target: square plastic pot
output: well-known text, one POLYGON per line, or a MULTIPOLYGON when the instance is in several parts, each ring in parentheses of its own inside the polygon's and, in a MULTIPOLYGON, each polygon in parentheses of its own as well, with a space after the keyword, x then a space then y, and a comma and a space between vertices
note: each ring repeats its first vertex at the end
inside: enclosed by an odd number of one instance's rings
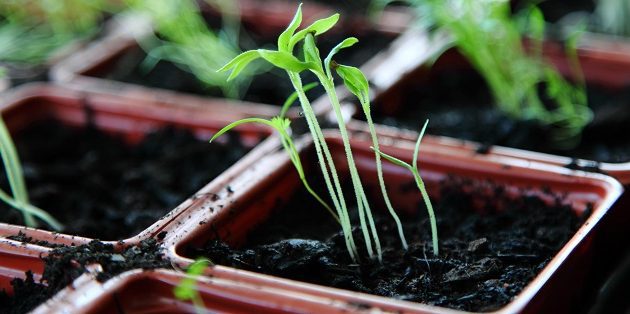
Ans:
MULTIPOLYGON (((142 61, 144 52, 137 42, 155 33, 149 20, 140 16, 134 16, 116 19, 119 26, 115 31, 66 59, 51 70, 51 80, 61 83, 69 83, 90 90, 105 90, 132 97, 144 97, 148 94, 155 96, 173 93, 162 88, 153 88, 106 78, 115 68, 117 63, 123 60, 135 66, 142 61)), ((262 38, 267 38, 274 44, 277 37, 286 27, 292 19, 297 8, 297 3, 286 1, 269 1, 243 0, 239 2, 242 25, 250 26, 253 33, 262 38)), ((368 22, 364 19, 342 19, 337 26, 329 32, 333 33, 346 32, 352 36, 367 35, 374 33, 393 39, 405 29, 412 19, 410 14, 399 10, 386 10, 376 24, 368 22)), ((314 3, 306 3, 303 8, 304 25, 335 13, 332 8, 314 3)), ((328 101, 324 96, 312 102, 316 115, 321 116, 330 112, 328 101)), ((218 13, 208 6, 202 6, 203 12, 211 18, 219 18, 218 13)), ((299 108, 291 108, 287 116, 299 118, 299 108)), ((278 112, 277 106, 267 105, 278 112)))
MULTIPOLYGON (((600 222, 622 191, 622 187, 616 180, 600 174, 580 173, 554 166, 498 156, 492 158, 463 155, 459 152, 435 143, 424 143, 419 162, 422 174, 431 196, 436 198, 438 182, 448 175, 479 181, 490 180, 504 186, 507 190, 528 195, 544 195, 543 190, 558 195, 577 212, 583 212, 588 204, 592 204, 593 211, 581 227, 538 275, 513 300, 497 312, 504 313, 566 312, 583 291, 582 283, 589 272, 593 256, 592 241, 601 227, 600 222)), ((282 151, 265 157, 230 183, 236 192, 225 199, 215 200, 208 198, 195 209, 191 210, 187 219, 178 219, 178 228, 165 239, 167 254, 175 265, 182 267, 191 263, 192 259, 185 253, 188 248, 201 246, 207 241, 218 237, 232 245, 244 242, 249 232, 257 225, 265 221, 276 207, 286 202, 301 185, 290 162, 282 151)), ((341 304, 350 312, 357 311, 357 304, 372 311, 426 313, 450 313, 456 311, 436 307, 294 281, 216 265, 208 273, 213 278, 220 278, 310 295, 314 298, 328 299, 330 304, 341 304)), ((394 207, 402 211, 414 211, 419 200, 417 191, 397 192, 400 186, 413 179, 406 171, 391 165, 384 164, 385 177, 394 207)), ((374 159, 367 134, 358 134, 352 140, 354 157, 365 184, 376 184, 374 159)), ((381 150, 403 160, 410 161, 413 150, 413 142, 391 138, 381 138, 381 150)), ((333 132, 325 135, 342 177, 348 176, 340 137, 333 132)), ((307 171, 315 167, 311 141, 305 137, 298 143, 307 171)))
POLYGON ((40 279, 44 268, 44 264, 41 257, 48 253, 49 249, 43 248, 38 246, 0 238, 0 291, 4 290, 12 295, 12 290, 11 281, 15 278, 20 278, 25 279, 25 271, 31 271, 36 281, 40 279))
MULTIPOLYGON (((448 41, 441 36, 431 37, 419 30, 409 30, 395 41, 388 50, 384 52, 367 65, 370 80, 374 87, 373 100, 376 106, 382 106, 388 115, 399 111, 402 105, 403 91, 411 88, 428 77, 429 71, 436 72, 444 70, 470 70, 470 65, 452 49, 440 57, 435 65, 429 70, 425 64, 429 64, 433 54, 444 49, 448 41)), ((577 51, 586 82, 614 91, 630 86, 630 46, 621 42, 604 44, 596 41, 585 40, 577 51)), ((596 168, 616 178, 625 185, 630 183, 630 162, 619 163, 597 162, 513 148, 493 146, 489 150, 494 154, 562 166, 570 165, 588 171, 596 168)), ((561 44, 546 41, 543 51, 544 57, 556 67, 560 73, 570 77, 572 71, 561 44)), ((480 147, 480 143, 439 136, 427 136, 426 140, 470 152, 474 152, 480 147)), ((417 139, 417 132, 397 129, 384 126, 376 128, 380 134, 400 137, 412 140, 417 139)), ((365 130, 365 126, 359 123, 350 122, 349 129, 365 130)), ((356 117, 362 116, 361 111, 355 108, 356 117)))
MULTIPOLYGON (((179 300, 174 296, 173 289, 183 280, 190 277, 185 274, 167 270, 154 270, 150 271, 134 270, 122 274, 104 283, 100 283, 95 280, 89 280, 79 286, 65 289, 55 296, 55 302, 40 306, 32 313, 112 313, 116 312, 133 313, 199 313, 191 302, 179 300)), ((344 307, 324 303, 329 300, 313 298, 308 295, 270 288, 244 282, 239 282, 218 278, 199 276, 196 280, 196 288, 204 305, 204 312, 219 313, 330 313, 331 309, 336 313, 341 313, 344 307)))
MULTIPOLYGON (((121 136, 132 144, 139 141, 150 132, 166 126, 173 126, 190 131, 201 139, 207 140, 221 128, 235 120, 251 116, 272 116, 259 107, 219 100, 206 100, 198 98, 172 95, 161 99, 153 98, 144 99, 120 97, 114 94, 81 91, 52 85, 36 84, 26 86, 3 98, 0 111, 10 130, 14 134, 38 121, 53 119, 69 126, 80 127, 86 125, 89 118, 100 131, 121 136)), ((136 244, 140 241, 168 231, 168 224, 175 218, 181 215, 190 207, 199 202, 199 195, 192 195, 187 199, 141 233, 128 239, 100 239, 119 247, 136 244)), ((256 161, 270 149, 275 149, 275 138, 257 146, 239 161, 198 192, 198 194, 210 193, 225 194, 225 182, 256 161)), ((0 237, 15 235, 21 232, 37 241, 47 241, 53 244, 76 245, 88 243, 91 239, 75 235, 57 233, 15 225, 0 223, 0 237)), ((236 129, 243 144, 249 147, 253 147, 269 135, 271 130, 251 124, 236 129)))

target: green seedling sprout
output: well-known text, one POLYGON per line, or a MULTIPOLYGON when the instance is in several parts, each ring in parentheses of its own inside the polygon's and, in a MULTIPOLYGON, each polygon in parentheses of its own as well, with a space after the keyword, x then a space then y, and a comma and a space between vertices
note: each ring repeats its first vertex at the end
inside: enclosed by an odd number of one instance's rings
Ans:
MULTIPOLYGON (((308 70, 313 73, 324 88, 334 111, 346 156, 357 205, 358 214, 367 252, 370 257, 382 260, 382 251, 376 228, 362 183, 351 151, 349 137, 341 111, 341 107, 336 91, 331 69, 335 70, 342 78, 347 88, 361 100, 365 107, 369 107, 367 95, 369 91, 367 81, 359 69, 338 64, 332 59, 340 50, 350 47, 359 41, 353 37, 347 38, 333 48, 323 62, 315 42, 315 38, 331 29, 338 21, 339 13, 319 20, 297 32, 302 20, 301 4, 288 28, 278 37, 278 50, 257 49, 243 52, 218 71, 231 71, 229 79, 235 78, 254 60, 263 59, 275 66, 285 70, 297 94, 312 137, 322 174, 328 191, 341 224, 345 242, 350 256, 353 260, 358 261, 358 251, 351 230, 351 224, 344 194, 330 150, 324 138, 323 133, 304 90, 300 73, 308 70), (294 56, 294 48, 299 43, 303 44, 303 61, 294 56)), ((397 222, 403 246, 407 246, 398 217, 387 201, 390 212, 397 222)), ((382 189, 384 192, 384 183, 380 172, 379 177, 382 189)), ((376 160, 380 161, 379 153, 375 153, 376 160)), ((387 198, 386 192, 383 198, 387 198)))
POLYGON ((113 1, 105 0, 60 0, 56 1, 36 0, 25 2, 21 0, 4 0, 0 5, 0 61, 11 62, 32 65, 43 64, 49 56, 59 48, 74 40, 86 38, 96 34, 105 15, 116 12, 122 8, 113 1))
POLYGON ((196 2, 192 0, 177 1, 167 0, 127 0, 131 7, 150 16, 160 37, 152 36, 139 42, 148 55, 141 66, 145 71, 149 71, 161 60, 166 60, 172 62, 182 69, 191 73, 208 87, 218 87, 227 98, 239 98, 247 88, 251 80, 251 76, 255 71, 248 71, 249 75, 243 75, 237 80, 227 83, 225 74, 215 71, 241 52, 239 45, 240 21, 233 1, 207 1, 217 5, 223 14, 223 25, 220 30, 215 31, 207 26, 196 2))
POLYGON ((533 48, 530 54, 524 49, 519 20, 512 18, 508 0, 452 0, 448 1, 432 0, 414 0, 422 12, 428 15, 428 20, 433 21, 432 27, 445 30, 452 36, 453 43, 472 65, 484 78, 494 96, 496 105, 511 118, 519 120, 534 120, 542 124, 552 126, 554 130, 554 139, 559 147, 569 148, 578 143, 582 129, 592 120, 592 113, 588 107, 585 87, 582 81, 574 85, 566 80, 550 65, 543 60, 542 51, 542 39, 544 32, 544 21, 542 13, 536 7, 531 7, 525 17, 525 24, 529 27, 533 48), (545 97, 553 104, 543 104, 539 90, 540 85, 545 88, 545 97))
POLYGON ((196 313, 206 313, 206 308, 197 288, 197 283, 198 279, 203 273, 208 266, 214 265, 209 259, 198 259, 189 266, 186 272, 188 276, 182 279, 180 283, 173 290, 174 295, 178 300, 187 301, 191 301, 195 307, 196 313))
MULTIPOLYGON (((265 125, 270 127, 277 131, 284 149, 289 155, 290 159, 298 173, 299 177, 307 191, 329 212, 338 223, 341 223, 336 213, 311 187, 306 178, 299 154, 294 144, 292 139, 287 130, 290 130, 290 120, 280 117, 275 117, 269 120, 258 118, 246 118, 231 123, 220 130, 210 139, 210 142, 237 126, 248 123, 256 123, 265 125)), ((290 96, 285 105, 288 109, 287 103, 290 104, 290 100, 296 97, 290 96)))
MULTIPOLYGON (((415 145, 412 164, 411 165, 399 159, 384 153, 381 151, 378 152, 381 156, 393 164, 408 169, 413 175, 417 186, 420 191, 429 215, 432 235, 433 252, 436 257, 439 251, 438 242, 438 234, 435 213, 424 183, 421 177, 417 164, 421 140, 426 130, 429 120, 426 121, 419 135, 415 145)), ((375 151, 377 150, 373 147, 375 151)))
POLYGON ((10 206, 18 210, 22 213, 24 220, 26 226, 37 228, 38 224, 35 217, 41 220, 57 231, 63 230, 63 226, 49 214, 43 210, 35 206, 30 203, 21 165, 19 158, 10 134, 5 124, 4 120, 0 116, 0 153, 3 163, 6 175, 11 189, 12 196, 0 188, 0 200, 6 203, 10 206))

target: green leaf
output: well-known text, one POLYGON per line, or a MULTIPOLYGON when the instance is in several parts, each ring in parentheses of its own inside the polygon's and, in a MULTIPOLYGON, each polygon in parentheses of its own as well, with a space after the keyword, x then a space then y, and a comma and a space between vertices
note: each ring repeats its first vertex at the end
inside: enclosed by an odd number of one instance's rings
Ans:
POLYGON ((260 56, 275 66, 285 70, 298 73, 307 69, 312 68, 312 64, 298 60, 296 57, 289 53, 282 51, 278 51, 259 49, 258 51, 260 56))
POLYGON ((333 27, 338 21, 340 15, 337 13, 327 18, 321 19, 314 22, 309 26, 293 35, 291 38, 288 49, 290 52, 294 48, 296 44, 305 38, 307 33, 313 33, 315 37, 323 33, 324 33, 333 27))
POLYGON ((420 144, 425 132, 429 122, 429 119, 427 119, 420 133, 415 145, 413 159, 412 164, 413 162, 413 170, 414 168, 417 172, 417 161, 419 153, 420 144))
POLYGON ((324 61, 324 65, 326 69, 326 71, 329 76, 331 75, 330 66, 333 57, 342 49, 344 49, 352 46, 358 42, 358 39, 354 37, 350 37, 345 39, 334 47, 329 53, 327 57, 326 57, 324 61))
POLYGON ((543 40, 545 27, 545 22, 543 14, 541 10, 536 6, 531 6, 529 10, 529 28, 530 36, 535 39, 541 41, 543 40))
MULTIPOLYGON (((337 65, 336 70, 337 74, 343 79, 345 85, 348 89, 352 93, 359 98, 362 103, 366 103, 369 98, 369 84, 364 74, 358 68, 349 66, 341 65, 337 65)), ((363 108, 367 115, 368 111, 369 113, 369 108, 363 108)))
POLYGON ((209 142, 213 142, 215 139, 234 128, 242 124, 251 123, 259 123, 267 125, 274 127, 274 126, 271 121, 260 118, 244 118, 231 123, 226 126, 213 135, 209 142))
POLYGON ((304 52, 304 60, 307 62, 311 62, 315 64, 321 64, 321 60, 319 52, 319 50, 316 45, 314 37, 310 34, 307 34, 306 38, 305 39, 303 48, 304 52))
MULTIPOLYGON (((397 158, 382 152, 382 151, 378 150, 380 151, 378 152, 380 155, 382 157, 393 164, 410 170, 412 169, 411 165, 397 158)), ((369 147, 373 150, 374 150, 374 147, 369 147)))
POLYGON ((232 72, 228 78, 228 82, 233 79, 251 62, 261 57, 261 56, 258 50, 249 50, 251 51, 244 52, 239 55, 233 59, 221 68, 216 71, 219 72, 224 72, 232 69, 232 72))
POLYGON ((300 3, 291 23, 289 25, 278 38, 278 50, 281 51, 292 52, 289 49, 289 45, 291 38, 301 23, 302 19, 302 12, 301 8, 303 3, 300 3))

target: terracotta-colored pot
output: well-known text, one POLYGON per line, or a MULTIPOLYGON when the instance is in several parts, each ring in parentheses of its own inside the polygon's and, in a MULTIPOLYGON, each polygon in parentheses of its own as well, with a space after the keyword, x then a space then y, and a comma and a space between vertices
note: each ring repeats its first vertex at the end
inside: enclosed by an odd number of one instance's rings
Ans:
MULTIPOLYGON (((104 78, 121 59, 129 59, 140 64, 144 54, 137 41, 147 37, 154 32, 150 22, 145 18, 138 16, 129 16, 115 21, 119 26, 107 36, 93 43, 89 47, 74 54, 60 63, 51 70, 51 80, 62 83, 69 83, 90 90, 105 90, 131 97, 147 97, 147 93, 157 98, 168 92, 159 88, 151 88, 104 78)), ((295 13, 297 6, 295 2, 276 0, 272 1, 243 0, 239 1, 243 25, 250 25, 252 30, 258 35, 264 38, 270 38, 270 42, 275 42, 275 38, 286 28, 295 13)), ((364 19, 342 19, 339 25, 332 29, 332 33, 343 31, 356 36, 373 31, 388 37, 394 37, 400 34, 407 26, 411 19, 411 15, 403 11, 391 9, 385 12, 376 24, 369 23, 364 19)), ((332 8, 312 3, 306 3, 303 8, 304 16, 304 25, 322 17, 330 15, 334 12, 332 8)), ((322 97, 312 103, 316 115, 320 116, 330 112, 329 105, 326 98, 322 97)), ((294 118, 299 117, 300 108, 291 108, 288 115, 294 118)), ((211 16, 217 13, 209 7, 203 6, 204 12, 211 16)), ((274 109, 278 112, 278 106, 269 106, 274 109)))
MULTIPOLYGON (((6 75, 0 78, 0 92, 6 91, 10 88, 30 82, 39 81, 44 81, 48 80, 49 70, 54 67, 64 59, 76 52, 85 48, 91 38, 73 40, 62 46, 56 49, 40 64, 25 64, 8 62, 2 65, 6 68, 6 75)), ((114 24, 110 19, 102 24, 102 28, 99 32, 98 36, 108 36, 114 24)))
MULTIPOLYGON (((3 98, 0 111, 10 130, 15 133, 32 123, 45 119, 54 119, 71 126, 84 126, 87 122, 88 114, 97 128, 107 133, 121 135, 131 143, 141 140, 145 134, 164 126, 174 126, 189 130, 201 139, 207 140, 217 131, 229 123, 242 118, 252 116, 272 117, 274 113, 267 112, 261 107, 223 100, 212 100, 172 94, 162 98, 131 99, 108 93, 86 92, 47 84, 34 84, 19 89, 3 98)), ((238 162, 201 190, 199 194, 209 193, 224 194, 225 182, 259 159, 261 155, 275 148, 277 144, 274 138, 258 146, 238 162)), ((169 222, 181 215, 192 205, 199 203, 199 195, 192 195, 188 199, 138 235, 127 239, 103 239, 119 247, 135 244, 144 239, 152 237, 163 231, 168 231, 169 222)), ((88 238, 0 223, 0 237, 14 235, 21 231, 35 240, 44 240, 56 244, 76 245, 90 242, 88 238)), ((236 129, 244 145, 251 147, 258 143, 270 134, 270 130, 261 126, 250 124, 236 129)))
MULTIPOLYGON (((386 114, 394 114, 402 105, 402 91, 411 88, 428 77, 429 67, 425 66, 435 52, 443 50, 448 41, 442 37, 430 37, 420 30, 410 30, 394 42, 389 49, 367 64, 368 76, 373 85, 375 105, 386 109, 386 114)), ((595 41, 585 40, 583 45, 578 48, 578 55, 587 83, 604 87, 611 90, 618 90, 630 85, 630 46, 621 42, 602 45, 595 41), (611 49, 614 47, 622 47, 619 49, 611 49)), ((630 184, 630 162, 620 163, 595 162, 587 160, 576 160, 572 158, 512 148, 494 146, 489 150, 495 154, 563 166, 573 163, 585 170, 595 167, 619 180, 624 184, 630 184)), ((570 77, 572 72, 561 45, 548 41, 544 47, 544 56, 564 74, 570 77)), ((429 71, 440 71, 444 69, 458 69, 467 70, 471 67, 462 57, 453 50, 448 50, 429 71)), ((479 143, 434 136, 426 136, 426 142, 435 142, 465 151, 473 152, 479 148, 479 143)), ((417 131, 399 131, 394 128, 378 126, 378 132, 384 135, 395 135, 411 140, 417 139, 417 131)), ((361 124, 350 123, 348 128, 365 129, 361 124)))
MULTIPOLYGON (((413 14, 406 8, 386 7, 382 14, 372 21, 367 17, 355 12, 338 12, 338 8, 330 5, 315 1, 304 1, 302 7, 304 24, 309 24, 317 19, 337 13, 342 15, 340 22, 344 29, 348 30, 361 32, 367 28, 375 28, 384 33, 388 33, 396 35, 405 30, 413 19, 413 14)), ((247 25, 255 25, 256 28, 263 27, 269 33, 273 34, 282 32, 292 20, 299 2, 283 0, 239 0, 237 1, 243 23, 247 25), (261 18, 265 18, 265 23, 261 23, 261 18)))
POLYGON ((4 290, 11 294, 12 292, 12 287, 10 283, 14 278, 25 278, 25 271, 31 271, 35 280, 39 280, 43 272, 44 265, 43 261, 40 257, 48 253, 49 249, 29 244, 22 243, 15 241, 0 238, 0 291, 4 290))
MULTIPOLYGON (((578 173, 564 168, 517 159, 495 156, 491 158, 465 155, 434 143, 426 143, 423 147, 419 162, 424 179, 431 195, 436 196, 438 182, 450 174, 468 179, 481 181, 489 179, 504 186, 511 191, 520 191, 528 195, 542 195, 542 190, 550 191, 556 195, 563 195, 563 201, 572 206, 575 211, 584 212, 587 203, 593 205, 592 214, 575 234, 544 268, 515 299, 498 312, 505 313, 526 312, 530 313, 567 311, 572 301, 579 297, 583 288, 581 284, 590 270, 589 266, 592 260, 592 242, 602 218, 622 192, 622 186, 612 178, 600 174, 578 173)), ((251 229, 266 219, 276 207, 287 201, 300 184, 294 169, 282 151, 266 156, 230 183, 236 191, 227 198, 216 201, 208 198, 190 210, 186 219, 177 218, 178 229, 166 236, 167 255, 180 267, 190 264, 192 260, 184 253, 192 246, 200 246, 207 241, 218 237, 232 244, 242 243, 251 229)), ((344 304, 347 311, 357 311, 356 305, 360 304, 374 311, 426 313, 444 313, 453 311, 440 308, 320 286, 219 266, 210 269, 210 276, 311 295, 315 298, 329 299, 331 303, 344 304)), ((370 143, 366 134, 359 134, 352 141, 356 162, 365 184, 376 184, 376 179, 373 152, 369 149, 370 143)), ((384 137, 382 141, 382 151, 409 162, 413 151, 413 142, 384 137)), ((389 191, 401 191, 400 186, 412 179, 410 174, 398 167, 384 163, 384 171, 389 191)), ((419 200, 417 191, 396 192, 390 195, 395 208, 402 211, 414 211, 419 200)), ((347 168, 340 137, 334 133, 328 132, 327 140, 338 163, 341 176, 347 177, 347 168)), ((298 143, 307 171, 313 167, 314 159, 310 139, 302 138, 298 143)))
MULTIPOLYGON (((120 275, 104 283, 100 283, 94 280, 87 281, 79 286, 73 286, 62 291, 54 297, 55 302, 47 304, 36 309, 33 313, 111 313, 115 312, 134 313, 196 313, 196 309, 192 303, 176 299, 172 291, 187 275, 173 271, 161 270, 146 271, 140 270, 133 270, 120 275)), ((220 313, 328 313, 333 309, 337 312, 341 312, 344 307, 326 303, 330 300, 313 298, 308 295, 266 287, 248 283, 204 276, 199 276, 196 281, 196 287, 207 312, 220 313)))

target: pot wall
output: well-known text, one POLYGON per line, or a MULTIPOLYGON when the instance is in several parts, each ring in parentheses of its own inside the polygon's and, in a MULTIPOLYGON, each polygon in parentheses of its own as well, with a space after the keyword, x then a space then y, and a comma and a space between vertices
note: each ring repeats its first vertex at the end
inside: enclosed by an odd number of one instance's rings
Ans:
MULTIPOLYGON (((592 260, 592 240, 595 235, 593 228, 605 214, 621 192, 620 184, 610 178, 595 174, 577 174, 561 168, 514 159, 497 157, 493 159, 464 156, 457 152, 427 142, 420 157, 421 172, 432 197, 437 197, 436 183, 450 173, 474 180, 484 180, 488 178, 507 185, 509 191, 514 192, 525 189, 526 194, 543 196, 542 187, 565 196, 564 201, 572 205, 577 212, 583 211, 587 203, 594 203, 593 213, 575 235, 534 280, 521 293, 516 299, 499 311, 507 313, 520 312, 537 312, 554 309, 568 311, 572 303, 579 298, 582 288, 580 284, 585 278, 592 260)), ((273 209, 283 203, 300 184, 286 157, 269 156, 259 161, 255 174, 259 177, 236 178, 232 184, 236 191, 230 198, 216 202, 207 199, 205 204, 191 211, 191 219, 182 222, 177 230, 165 239, 169 249, 167 254, 180 266, 187 265, 193 261, 186 254, 187 247, 200 245, 208 240, 218 236, 230 243, 238 245, 243 242, 248 232, 272 213, 273 209)), ((215 266, 211 272, 211 276, 254 283, 336 300, 340 299, 353 304, 365 304, 383 311, 405 311, 421 313, 437 313, 445 310, 424 305, 394 300, 267 276, 220 266, 215 266)), ((355 139, 353 142, 356 162, 365 184, 376 183, 373 155, 366 140, 355 139)), ((383 139, 382 149, 387 153, 408 161, 413 150, 413 143, 391 139, 383 139)), ((399 191, 399 186, 412 179, 406 171, 388 164, 383 164, 389 191, 399 191)), ((390 196, 395 207, 403 210, 416 210, 408 205, 419 202, 417 190, 390 196)), ((344 165, 340 138, 329 133, 327 140, 340 165, 344 165)), ((313 159, 308 140, 301 139, 303 161, 307 159, 312 168, 313 159)), ((340 167, 345 176, 345 166, 340 167)))
MULTIPOLYGON (((175 126, 193 131, 200 139, 207 140, 218 130, 233 121, 250 116, 266 116, 260 108, 239 104, 230 105, 228 101, 210 101, 189 97, 174 97, 157 100, 153 98, 140 100, 121 97, 113 94, 79 91, 52 85, 38 84, 25 87, 4 98, 0 110, 12 132, 17 132, 34 122, 45 119, 55 119, 67 125, 80 127, 86 125, 89 115, 95 126, 108 133, 122 135, 131 143, 139 142, 146 134, 163 126, 175 126)), ((127 239, 104 239, 117 246, 134 244, 168 230, 167 225, 189 207, 198 202, 198 196, 192 195, 188 199, 138 235, 127 239)), ((14 235, 21 231, 36 240, 45 240, 55 244, 75 245, 88 243, 91 239, 83 237, 53 233, 47 231, 0 223, 0 237, 14 235)), ((222 174, 200 193, 222 193, 227 180, 241 169, 256 161, 260 155, 276 147, 273 139, 265 144, 259 146, 222 174)), ((269 129, 250 124, 237 129, 245 145, 252 147, 270 134, 269 129)))

